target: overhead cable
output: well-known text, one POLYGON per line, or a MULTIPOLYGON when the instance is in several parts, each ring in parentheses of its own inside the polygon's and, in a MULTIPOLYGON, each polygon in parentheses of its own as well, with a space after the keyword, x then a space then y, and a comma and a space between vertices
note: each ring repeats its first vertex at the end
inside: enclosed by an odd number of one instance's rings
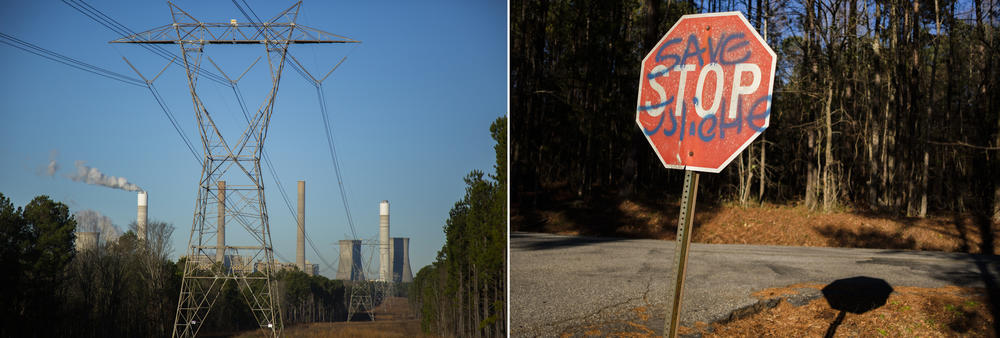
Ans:
MULTIPOLYGON (((273 180, 286 207, 289 212, 292 219, 296 219, 296 215, 293 209, 289 199, 282 183, 276 172, 276 169, 271 161, 266 149, 262 149, 262 155, 269 170, 273 180)), ((249 114, 241 92, 238 87, 238 84, 232 82, 231 86, 237 98, 243 116, 248 123, 250 122, 249 114)), ((310 247, 327 269, 333 269, 333 265, 328 262, 319 251, 307 233, 305 237, 310 247)))
MULTIPOLYGON (((81 0, 62 0, 62 2, 117 34, 126 37, 137 35, 137 33, 94 7, 81 0)), ((180 57, 161 46, 156 45, 140 44, 140 46, 165 59, 180 66, 184 66, 183 62, 180 57)), ((195 68, 197 72, 208 79, 219 84, 225 84, 228 82, 219 75, 207 71, 199 67, 195 68)))
POLYGON ((138 79, 93 65, 72 58, 55 52, 25 41, 4 33, 0 32, 0 42, 33 54, 85 71, 111 79, 132 85, 145 86, 144 82, 138 79))
MULTIPOLYGON (((310 81, 316 88, 322 115, 328 148, 337 178, 339 190, 344 207, 350 230, 354 239, 358 239, 343 182, 342 174, 336 152, 332 129, 330 124, 326 106, 326 101, 322 89, 322 84, 309 76, 305 70, 300 68, 296 63, 286 60, 289 65, 304 78, 310 81)), ((244 0, 243 2, 247 9, 246 10, 236 0, 232 0, 233 3, 244 16, 249 21, 257 26, 262 26, 255 24, 262 21, 244 0), (248 10, 253 14, 253 18, 246 12, 248 10)))

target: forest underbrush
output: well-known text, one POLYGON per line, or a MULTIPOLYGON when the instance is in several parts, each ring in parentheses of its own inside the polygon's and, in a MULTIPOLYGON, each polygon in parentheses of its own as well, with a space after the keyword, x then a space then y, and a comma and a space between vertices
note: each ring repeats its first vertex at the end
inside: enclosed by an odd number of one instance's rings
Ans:
MULTIPOLYGON (((996 243, 1000 243, 1000 224, 985 222, 970 213, 950 212, 932 212, 925 218, 907 217, 889 212, 870 212, 843 206, 832 212, 811 210, 800 203, 721 202, 697 200, 692 241, 697 243, 862 248, 980 253, 985 251, 996 255, 999 251, 996 243)), ((671 240, 675 238, 680 204, 679 197, 670 195, 621 197, 617 191, 595 191, 580 195, 560 189, 555 189, 547 193, 528 196, 511 202, 511 230, 587 236, 656 239, 671 240)))

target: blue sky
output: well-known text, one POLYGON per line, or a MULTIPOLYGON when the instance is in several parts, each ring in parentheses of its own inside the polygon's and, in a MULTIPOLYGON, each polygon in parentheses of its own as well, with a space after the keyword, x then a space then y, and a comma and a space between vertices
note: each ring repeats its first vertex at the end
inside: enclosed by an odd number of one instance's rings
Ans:
MULTIPOLYGON (((391 201, 392 237, 409 237, 412 272, 432 262, 444 241, 443 226, 450 208, 464 193, 463 175, 474 169, 491 172, 494 158, 488 127, 492 121, 506 113, 506 5, 503 1, 355 2, 304 1, 298 23, 363 41, 360 45, 293 46, 290 50, 311 73, 323 75, 345 55, 348 59, 323 83, 346 190, 359 239, 373 239, 377 237, 378 203, 383 199, 391 201)), ((42 193, 69 205, 71 211, 93 209, 111 218, 122 229, 136 217, 136 193, 70 181, 77 160, 108 175, 123 177, 149 192, 149 218, 174 224, 173 258, 186 252, 201 169, 146 88, 132 86, 82 71, 0 44, 0 96, 0 191, 20 207, 42 193), (44 169, 52 159, 61 166, 54 176, 46 176, 44 169)), ((294 209, 296 180, 307 181, 307 232, 327 262, 336 265, 337 241, 351 236, 327 147, 315 88, 291 69, 285 69, 265 147, 294 209)), ((119 36, 60 1, 0 2, 0 32, 100 67, 136 77, 121 57, 127 57, 147 78, 158 72, 167 62, 138 46, 107 43, 119 36)), ((136 32, 171 23, 169 8, 163 1, 92 1, 88 3, 136 32)), ((189 138, 201 147, 183 69, 172 65, 155 83, 189 138)), ((295 259, 295 224, 265 166, 264 178, 273 239, 277 253, 286 259, 295 259)), ((230 88, 202 80, 198 92, 228 138, 242 132, 242 116, 230 88)), ((203 22, 246 21, 232 2, 179 0, 174 3, 203 22)), ((229 75, 241 73, 261 52, 262 47, 211 46, 206 51, 229 75)), ((269 83, 263 59, 239 84, 249 106, 257 108, 269 83)), ((247 1, 261 18, 268 18, 294 4, 290 1, 247 1)), ((320 264, 314 252, 307 248, 307 259, 320 264)), ((322 274, 332 277, 336 272, 321 265, 322 274)), ((168 44, 167 48, 178 55, 179 47, 168 44)))

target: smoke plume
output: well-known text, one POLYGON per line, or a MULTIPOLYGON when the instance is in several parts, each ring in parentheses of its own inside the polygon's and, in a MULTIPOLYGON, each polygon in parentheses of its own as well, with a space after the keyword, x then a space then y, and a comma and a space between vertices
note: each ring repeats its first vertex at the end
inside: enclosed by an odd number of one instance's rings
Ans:
POLYGON ((120 230, 112 222, 110 218, 96 211, 90 209, 78 211, 74 214, 77 222, 77 232, 96 232, 100 233, 100 238, 110 240, 117 239, 121 234, 120 230))
POLYGON ((78 182, 83 182, 88 184, 99 185, 107 187, 129 191, 141 191, 142 189, 138 186, 129 182, 126 178, 122 177, 109 176, 102 173, 96 168, 86 166, 83 161, 76 161, 75 164, 77 171, 75 175, 68 176, 71 179, 78 182))
POLYGON ((35 173, 41 176, 45 176, 54 177, 55 173, 58 171, 59 167, 58 162, 57 164, 56 157, 58 156, 58 152, 59 151, 55 150, 50 151, 49 161, 47 165, 38 167, 35 173))
POLYGON ((55 174, 59 167, 57 162, 53 159, 54 160, 50 160, 46 168, 45 173, 46 175, 51 177, 55 174))

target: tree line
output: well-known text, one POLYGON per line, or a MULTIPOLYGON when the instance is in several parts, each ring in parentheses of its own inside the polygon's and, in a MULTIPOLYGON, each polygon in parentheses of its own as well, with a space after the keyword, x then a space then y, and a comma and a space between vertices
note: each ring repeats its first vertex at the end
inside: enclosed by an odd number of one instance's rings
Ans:
POLYGON ((465 195, 450 211, 444 229, 446 241, 434 262, 418 271, 409 291, 410 304, 421 320, 422 327, 425 332, 445 336, 478 337, 505 337, 507 316, 506 289, 507 200, 506 149, 506 118, 502 117, 493 122, 490 128, 491 135, 496 142, 494 149, 496 160, 493 173, 487 175, 478 170, 474 170, 464 178, 466 184, 465 195))
MULTIPOLYGON (((147 240, 141 242, 135 234, 136 223, 129 224, 130 230, 115 240, 102 241, 92 248, 79 250, 75 249, 77 222, 65 204, 51 200, 48 196, 38 196, 23 207, 16 207, 0 192, 0 278, 4 287, 0 289, 0 337, 144 337, 169 336, 172 331, 185 260, 173 261, 168 258, 171 251, 169 244, 174 227, 166 222, 150 221, 147 225, 147 240)), ((341 281, 319 276, 310 276, 298 270, 275 273, 276 290, 285 327, 297 323, 347 320, 345 297, 350 292, 341 281)), ((255 329, 258 324, 235 283, 225 283, 200 333, 228 334, 255 329)))
POLYGON ((679 190, 682 175, 666 172, 635 124, 640 61, 683 14, 740 10, 778 55, 770 127, 719 175, 702 175, 702 196, 742 202, 800 202, 814 210, 832 211, 844 207, 924 218, 929 212, 971 212, 986 223, 1000 221, 1000 90, 1000 9, 995 2, 943 0, 703 0, 699 1, 655 0, 605 1, 523 0, 511 2, 510 73, 512 120, 512 205, 533 209, 545 195, 559 188, 582 197, 597 189, 612 190, 623 196, 679 190))

